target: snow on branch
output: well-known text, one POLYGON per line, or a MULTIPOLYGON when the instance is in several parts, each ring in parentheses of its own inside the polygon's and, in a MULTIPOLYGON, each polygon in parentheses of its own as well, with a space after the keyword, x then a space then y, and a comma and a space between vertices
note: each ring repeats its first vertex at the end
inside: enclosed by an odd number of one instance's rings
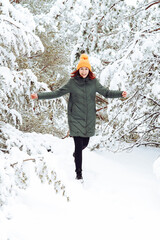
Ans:
MULTIPOLYGON (((7 177, 7 172, 13 172, 11 181, 11 185, 21 189, 25 189, 29 186, 31 177, 38 177, 42 183, 46 183, 54 187, 55 192, 60 194, 65 197, 68 202, 70 198, 66 192, 66 188, 60 179, 57 173, 56 169, 54 169, 52 164, 55 156, 53 153, 53 148, 56 148, 58 139, 52 136, 47 134, 45 135, 33 133, 23 133, 12 126, 3 122, 0 122, 0 141, 2 148, 0 152, 1 159, 0 166, 4 173, 4 178, 7 177)), ((1 201, 1 193, 0 195, 0 203, 1 201)))
POLYGON ((118 24, 123 20, 133 17, 134 17, 138 14, 142 12, 147 10, 154 5, 159 4, 160 2, 160 1, 155 1, 157 2, 154 2, 146 6, 147 5, 143 6, 139 6, 141 7, 134 9, 136 10, 132 11, 132 14, 127 15, 120 19, 121 20, 116 23, 118 24))
POLYGON ((22 23, 17 22, 10 18, 6 17, 1 17, 0 20, 0 26, 1 30, 0 32, 0 36, 2 36, 1 41, 1 45, 2 43, 5 47, 6 45, 6 49, 11 49, 15 56, 19 56, 24 55, 30 56, 33 54, 37 53, 38 51, 43 52, 44 50, 44 48, 39 38, 31 31, 26 27, 21 24, 22 23), (9 35, 11 37, 6 37, 9 35))
POLYGON ((150 111, 145 110, 141 116, 137 116, 139 115, 137 111, 138 109, 136 105, 136 110, 137 114, 133 113, 133 118, 132 122, 133 122, 128 128, 127 132, 124 132, 124 134, 118 134, 120 135, 117 140, 119 141, 123 139, 125 139, 126 142, 131 140, 131 138, 133 142, 131 145, 132 147, 136 146, 145 145, 151 145, 156 147, 160 147, 160 143, 159 139, 160 135, 160 129, 158 125, 158 123, 160 119, 160 104, 159 104, 154 100, 150 98, 146 98, 146 97, 139 94, 139 96, 136 101, 143 103, 143 99, 148 99, 146 100, 152 101, 152 106, 150 110, 150 111))
MULTIPOLYGON (((46 182, 50 185, 53 185, 56 192, 57 193, 61 193, 62 191, 62 196, 66 197, 67 201, 69 201, 69 197, 66 194, 66 189, 64 185, 62 184, 61 180, 59 180, 55 171, 53 170, 50 171, 48 167, 46 162, 41 159, 38 160, 42 162, 41 164, 40 164, 37 159, 33 158, 29 158, 31 159, 26 159, 22 160, 23 163, 31 161, 37 164, 34 166, 36 175, 39 177, 42 183, 46 182)), ((9 165, 13 168, 16 166, 15 171, 19 176, 19 178, 23 178, 23 184, 24 186, 24 181, 30 176, 27 176, 25 172, 25 168, 23 168, 23 164, 20 165, 22 166, 18 166, 19 162, 16 162, 9 165), (25 178, 24 177, 25 175, 25 178)), ((26 186, 27 188, 27 183, 26 186)))

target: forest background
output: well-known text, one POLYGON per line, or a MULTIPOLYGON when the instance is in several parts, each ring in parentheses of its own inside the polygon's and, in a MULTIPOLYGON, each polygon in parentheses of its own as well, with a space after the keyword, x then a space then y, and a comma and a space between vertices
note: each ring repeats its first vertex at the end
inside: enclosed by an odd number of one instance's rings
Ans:
MULTIPOLYGON (((1 100, 0 107, 0 118, 1 124, 8 123, 22 131, 48 133, 64 138, 68 130, 66 113, 68 96, 50 101, 36 102, 30 100, 30 94, 34 92, 55 90, 67 82, 79 59, 80 54, 84 52, 89 54, 91 63, 94 72, 103 85, 112 89, 121 89, 128 91, 128 100, 107 100, 97 95, 97 135, 101 135, 101 141, 95 144, 92 148, 103 146, 119 149, 124 148, 123 142, 130 143, 134 146, 145 145, 160 146, 160 104, 159 100, 160 92, 159 66, 160 60, 160 1, 132 1, 132 6, 125 1, 100 1, 96 0, 76 1, 72 0, 24 1, 6 1, 0 0, 0 7, 0 50, 1 54, 0 61, 0 96, 1 100)), ((1 138, 1 150, 6 148, 5 139, 2 129, 1 138)))
MULTIPOLYGON (((0 95, 1 99, 0 108, 0 123, 8 123, 22 131, 48 133, 64 138, 68 130, 66 113, 67 105, 67 96, 50 101, 34 102, 30 100, 30 94, 34 92, 55 90, 67 82, 79 59, 80 54, 84 52, 89 54, 93 70, 102 84, 111 89, 121 89, 128 91, 128 100, 107 100, 97 95, 97 135, 101 135, 101 144, 97 143, 94 147, 98 147, 102 144, 109 148, 113 148, 118 142, 118 148, 123 148, 122 142, 131 143, 136 146, 145 145, 160 146, 160 127, 160 104, 159 100, 160 92, 159 66, 160 60, 160 1, 137 1, 130 5, 125 1, 89 1, 58 0, 38 1, 5 1, 1 0, 0 9, 1 18, 0 25, 0 49, 1 53, 0 62, 0 95)), ((1 135, 4 145, 0 147, 5 149, 5 138, 1 135)))

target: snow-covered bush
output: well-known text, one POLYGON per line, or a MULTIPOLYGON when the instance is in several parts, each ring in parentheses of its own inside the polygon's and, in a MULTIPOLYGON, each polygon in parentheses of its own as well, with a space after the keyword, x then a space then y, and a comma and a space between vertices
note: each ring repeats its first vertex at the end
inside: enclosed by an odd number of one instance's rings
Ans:
POLYGON ((1 157, 0 166, 0 205, 6 204, 10 196, 15 197, 18 193, 19 189, 25 189, 31 184, 31 180, 34 174, 42 183, 46 183, 52 185, 56 192, 62 194, 68 201, 69 199, 64 185, 57 175, 56 171, 54 167, 54 157, 53 153, 56 146, 56 138, 51 135, 45 135, 34 133, 23 133, 10 125, 0 122, 0 137, 1 135, 0 144, 0 159, 1 157))
POLYGON ((16 71, 12 70, 12 72, 9 68, 5 67, 0 67, 0 101, 1 99, 0 108, 0 120, 6 122, 10 123, 17 127, 21 125, 22 123, 22 114, 25 110, 28 111, 28 105, 30 102, 30 97, 31 91, 38 89, 43 86, 47 88, 44 84, 39 84, 37 83, 37 79, 31 70, 16 71))

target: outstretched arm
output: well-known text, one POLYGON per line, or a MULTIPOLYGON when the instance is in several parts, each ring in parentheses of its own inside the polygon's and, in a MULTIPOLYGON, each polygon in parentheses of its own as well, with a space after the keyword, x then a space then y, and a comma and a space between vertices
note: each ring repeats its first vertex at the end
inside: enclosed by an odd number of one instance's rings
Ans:
POLYGON ((43 92, 31 94, 31 99, 50 99, 60 97, 70 92, 70 81, 62 87, 57 90, 49 92, 43 92))
POLYGON ((126 97, 127 95, 126 91, 120 91, 110 90, 104 87, 100 84, 98 80, 96 80, 96 91, 100 94, 104 96, 106 98, 117 98, 126 97))

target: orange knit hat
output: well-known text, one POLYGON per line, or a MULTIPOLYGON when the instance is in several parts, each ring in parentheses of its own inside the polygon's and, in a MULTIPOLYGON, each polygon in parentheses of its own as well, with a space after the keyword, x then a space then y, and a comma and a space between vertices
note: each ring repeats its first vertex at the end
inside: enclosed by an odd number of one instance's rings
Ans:
POLYGON ((80 60, 77 66, 77 69, 78 71, 81 67, 85 67, 89 68, 90 72, 91 70, 91 66, 88 59, 88 55, 87 54, 83 54, 80 56, 80 60))

